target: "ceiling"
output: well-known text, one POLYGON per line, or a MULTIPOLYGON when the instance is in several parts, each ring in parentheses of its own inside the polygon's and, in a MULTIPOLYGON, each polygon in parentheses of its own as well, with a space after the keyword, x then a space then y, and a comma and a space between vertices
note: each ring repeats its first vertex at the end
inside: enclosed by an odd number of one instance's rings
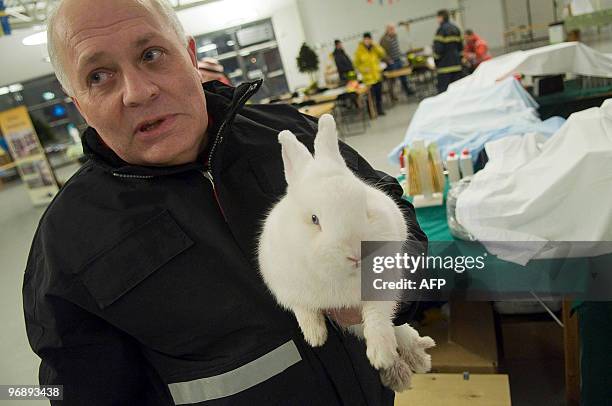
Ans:
MULTIPOLYGON (((6 12, 9 16, 9 19, 12 29, 16 30, 20 29, 29 28, 36 26, 43 25, 46 20, 48 13, 52 6, 60 0, 5 0, 6 12)), ((216 2, 222 0, 168 0, 177 11, 210 3, 216 2)))

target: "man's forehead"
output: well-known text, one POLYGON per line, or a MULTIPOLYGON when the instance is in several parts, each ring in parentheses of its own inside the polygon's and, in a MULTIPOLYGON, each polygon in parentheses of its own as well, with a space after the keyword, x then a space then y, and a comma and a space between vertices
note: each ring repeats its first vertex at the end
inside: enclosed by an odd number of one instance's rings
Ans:
POLYGON ((66 0, 59 11, 56 26, 57 33, 66 45, 70 46, 86 37, 102 34, 106 31, 112 30, 114 26, 126 24, 149 21, 158 23, 159 14, 148 0, 107 0, 103 1, 81 0, 66 0))

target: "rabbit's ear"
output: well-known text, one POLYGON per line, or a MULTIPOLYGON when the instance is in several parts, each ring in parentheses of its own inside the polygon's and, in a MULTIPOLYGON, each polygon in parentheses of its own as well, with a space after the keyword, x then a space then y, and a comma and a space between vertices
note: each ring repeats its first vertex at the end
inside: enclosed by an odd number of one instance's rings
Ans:
POLYGON ((284 130, 279 134, 278 139, 282 146, 282 157, 284 165, 285 177, 288 184, 291 184, 302 171, 306 164, 313 159, 312 156, 306 147, 299 141, 297 139, 294 134, 287 130, 284 130))
POLYGON ((315 158, 327 157, 343 165, 346 165, 340 153, 338 143, 338 138, 335 121, 330 114, 323 114, 318 121, 318 132, 315 141, 315 158))

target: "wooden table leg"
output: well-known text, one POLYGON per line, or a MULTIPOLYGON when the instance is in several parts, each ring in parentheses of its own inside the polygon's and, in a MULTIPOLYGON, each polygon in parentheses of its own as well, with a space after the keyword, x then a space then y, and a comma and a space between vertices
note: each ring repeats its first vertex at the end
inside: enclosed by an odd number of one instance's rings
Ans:
POLYGON ((371 89, 371 87, 368 87, 367 98, 368 108, 371 120, 377 118, 377 112, 375 106, 371 89))
POLYGON ((580 398, 580 371, 579 348, 578 313, 571 314, 571 309, 572 301, 564 298, 563 302, 562 313, 564 328, 564 344, 565 366, 565 379, 566 397, 567 405, 578 405, 580 398))

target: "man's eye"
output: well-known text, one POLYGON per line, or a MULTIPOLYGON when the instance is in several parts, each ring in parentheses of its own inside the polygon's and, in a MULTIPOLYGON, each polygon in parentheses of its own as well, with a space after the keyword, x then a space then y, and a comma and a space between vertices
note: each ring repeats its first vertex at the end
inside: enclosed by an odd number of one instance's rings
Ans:
POLYGON ((146 51, 145 51, 143 55, 143 60, 147 62, 151 62, 156 60, 163 55, 163 51, 159 49, 150 49, 146 51))
POLYGON ((89 83, 94 86, 97 86, 102 84, 106 81, 111 77, 111 74, 106 72, 101 71, 98 71, 91 73, 88 79, 89 83))

